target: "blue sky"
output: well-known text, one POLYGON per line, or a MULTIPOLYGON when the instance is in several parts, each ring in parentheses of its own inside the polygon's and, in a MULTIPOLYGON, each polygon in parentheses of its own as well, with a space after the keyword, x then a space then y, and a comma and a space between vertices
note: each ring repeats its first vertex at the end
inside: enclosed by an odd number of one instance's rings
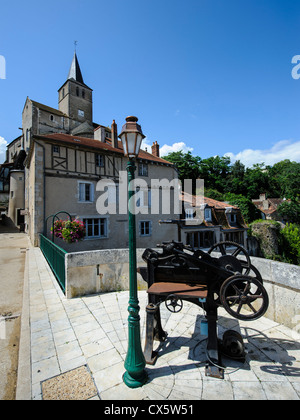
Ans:
POLYGON ((120 129, 127 115, 137 115, 147 137, 146 144, 158 141, 164 152, 182 149, 204 158, 229 153, 233 160, 239 158, 248 165, 262 161, 271 164, 286 158, 300 162, 300 80, 292 79, 292 58, 300 53, 300 0, 92 0, 15 1, 1 3, 0 53, 6 60, 6 79, 0 79, 0 162, 3 161, 4 142, 10 142, 20 134, 22 110, 27 96, 57 109, 57 90, 66 80, 74 49, 74 40, 78 41, 77 53, 85 82, 94 90, 94 122, 109 126, 114 118, 120 129))

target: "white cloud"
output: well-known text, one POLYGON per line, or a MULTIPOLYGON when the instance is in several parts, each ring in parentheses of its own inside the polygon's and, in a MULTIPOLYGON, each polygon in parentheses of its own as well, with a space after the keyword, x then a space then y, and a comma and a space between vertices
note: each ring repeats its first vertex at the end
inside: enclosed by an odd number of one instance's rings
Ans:
POLYGON ((236 154, 229 152, 224 155, 231 157, 231 162, 235 162, 236 160, 240 160, 246 167, 250 167, 257 163, 264 163, 271 166, 278 162, 283 160, 288 159, 292 161, 300 162, 300 141, 293 142, 289 140, 284 140, 277 142, 274 146, 269 149, 255 149, 257 150, 250 149, 246 149, 236 154))
POLYGON ((191 152, 194 150, 193 148, 189 147, 183 142, 177 142, 170 146, 165 144, 160 149, 160 154, 161 156, 165 156, 169 154, 169 153, 181 151, 184 153, 191 152))
POLYGON ((6 156, 6 150, 7 144, 8 144, 4 138, 0 136, 0 164, 5 162, 6 156))
MULTIPOLYGON (((191 153, 194 149, 190 147, 189 147, 183 142, 176 142, 178 143, 173 143, 171 146, 166 144, 161 147, 160 148, 160 156, 165 156, 169 154, 169 153, 181 151, 184 153, 191 151, 191 153)), ((153 143, 150 144, 147 138, 145 138, 142 143, 142 146, 141 146, 143 150, 147 150, 150 154, 152 152, 152 148, 151 148, 153 143)))

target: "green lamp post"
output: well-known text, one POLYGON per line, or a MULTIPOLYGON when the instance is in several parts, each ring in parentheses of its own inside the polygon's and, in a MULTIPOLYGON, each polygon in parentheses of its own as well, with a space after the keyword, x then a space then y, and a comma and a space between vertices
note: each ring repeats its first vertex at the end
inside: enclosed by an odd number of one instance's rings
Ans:
MULTIPOLYGON (((128 310, 129 314, 128 321, 128 349, 125 362, 125 367, 126 371, 123 376, 123 380, 126 385, 131 388, 137 388, 143 386, 147 379, 147 375, 145 371, 146 362, 141 347, 139 306, 137 286, 137 270, 136 247, 136 228, 134 202, 131 198, 135 192, 129 189, 128 193, 129 209, 128 207, 129 215, 129 295, 130 293, 128 310)), ((122 141, 124 153, 129 159, 127 166, 128 178, 128 186, 135 177, 135 159, 138 155, 142 141, 145 137, 142 132, 140 125, 136 124, 139 118, 132 116, 126 118, 126 122, 119 137, 122 141)))

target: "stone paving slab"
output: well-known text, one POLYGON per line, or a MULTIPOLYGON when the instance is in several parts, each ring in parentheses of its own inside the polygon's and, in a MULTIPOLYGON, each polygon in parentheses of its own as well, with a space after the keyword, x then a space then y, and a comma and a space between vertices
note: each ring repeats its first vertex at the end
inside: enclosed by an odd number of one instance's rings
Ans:
MULTIPOLYGON (((123 383, 124 364, 127 348, 128 291, 88 296, 71 300, 65 298, 42 254, 38 248, 32 248, 28 251, 27 260, 28 264, 29 314, 31 353, 31 400, 42 400, 42 382, 85 366, 91 374, 98 393, 91 399, 112 400, 215 400, 300 400, 300 336, 294 331, 288 329, 266 318, 253 322, 241 322, 230 317, 223 309, 219 310, 218 332, 221 336, 226 329, 234 329, 240 332, 243 336, 248 354, 245 365, 226 359, 226 371, 224 380, 205 377, 206 347, 206 337, 200 335, 200 324, 203 314, 198 308, 185 302, 183 311, 177 314, 171 314, 162 306, 161 310, 163 327, 168 333, 168 339, 160 348, 160 356, 155 366, 147 366, 148 382, 141 388, 132 390, 123 383)), ((142 345, 144 345, 147 293, 139 291, 142 345)))

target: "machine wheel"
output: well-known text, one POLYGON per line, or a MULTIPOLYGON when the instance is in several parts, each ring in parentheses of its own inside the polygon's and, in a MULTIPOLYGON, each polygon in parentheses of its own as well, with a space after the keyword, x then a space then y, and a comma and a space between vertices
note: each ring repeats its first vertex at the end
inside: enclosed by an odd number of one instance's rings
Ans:
POLYGON ((236 275, 228 278, 222 285, 220 291, 220 298, 222 305, 228 313, 237 319, 242 320, 255 320, 263 316, 267 310, 269 305, 268 295, 263 285, 258 279, 243 275, 236 275), (249 311, 243 314, 242 310, 249 311), (253 305, 254 301, 256 303, 255 308, 253 305))
POLYGON ((239 272, 245 275, 249 274, 251 270, 251 262, 250 257, 247 251, 240 245, 234 242, 228 241, 224 241, 218 243, 214 245, 209 249, 208 254, 210 254, 213 252, 220 252, 222 256, 218 259, 221 266, 229 271, 234 272, 239 272), (244 259, 238 259, 238 255, 244 256, 244 259), (227 249, 228 246, 231 249, 227 249))
POLYGON ((165 301, 166 308, 172 313, 178 313, 182 310, 183 306, 183 301, 174 295, 172 294, 168 296, 165 301))

